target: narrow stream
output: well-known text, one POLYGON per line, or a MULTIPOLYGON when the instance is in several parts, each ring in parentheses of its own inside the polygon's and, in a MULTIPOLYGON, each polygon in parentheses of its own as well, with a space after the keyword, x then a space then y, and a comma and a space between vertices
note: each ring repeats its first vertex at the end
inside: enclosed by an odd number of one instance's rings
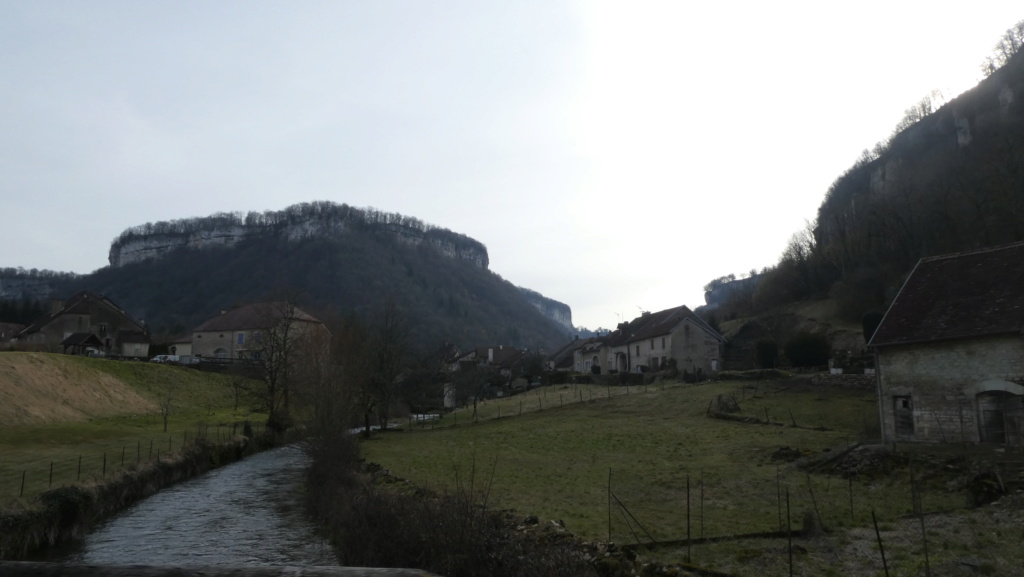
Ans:
POLYGON ((130 564, 194 566, 211 565, 338 565, 329 545, 316 535, 314 527, 304 516, 301 498, 301 486, 306 457, 298 447, 283 447, 251 456, 243 460, 166 489, 126 510, 96 527, 85 540, 68 549, 51 554, 47 560, 76 563, 125 565, 130 564))

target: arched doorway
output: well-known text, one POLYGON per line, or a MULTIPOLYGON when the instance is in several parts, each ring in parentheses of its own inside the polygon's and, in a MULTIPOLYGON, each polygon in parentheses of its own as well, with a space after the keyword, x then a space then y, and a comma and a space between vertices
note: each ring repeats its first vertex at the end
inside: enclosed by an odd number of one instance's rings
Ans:
POLYGON ((987 381, 971 388, 968 392, 973 394, 977 411, 979 442, 1020 446, 1024 445, 1024 387, 1007 381, 987 381))

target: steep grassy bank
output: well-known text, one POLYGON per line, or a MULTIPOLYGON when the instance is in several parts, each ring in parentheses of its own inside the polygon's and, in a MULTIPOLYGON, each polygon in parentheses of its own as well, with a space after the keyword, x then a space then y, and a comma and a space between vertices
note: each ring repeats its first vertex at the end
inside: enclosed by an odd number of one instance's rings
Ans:
POLYGON ((243 405, 235 410, 232 377, 167 365, 94 359, 51 354, 0 353, 0 455, 0 559, 19 559, 41 548, 82 536, 93 523, 166 487, 269 446, 270 440, 245 422, 262 420, 262 415, 251 415, 243 405))
POLYGON ((215 442, 226 440, 241 432, 240 423, 246 420, 261 421, 263 416, 250 414, 244 404, 235 411, 231 377, 171 366, 34 353, 0 353, 0 467, 0 506, 32 507, 35 497, 46 490, 66 484, 112 476, 116 472, 176 450, 202 435, 215 442), (166 433, 161 412, 161 400, 171 399, 166 433))

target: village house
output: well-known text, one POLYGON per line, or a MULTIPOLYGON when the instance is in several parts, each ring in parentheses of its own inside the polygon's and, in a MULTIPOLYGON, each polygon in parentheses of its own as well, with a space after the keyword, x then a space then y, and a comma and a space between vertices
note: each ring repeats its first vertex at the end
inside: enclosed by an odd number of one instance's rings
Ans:
POLYGON ((659 370, 674 364, 680 370, 695 375, 710 375, 721 370, 725 339, 714 329, 685 306, 681 306, 653 313, 645 312, 639 317, 618 326, 599 347, 588 350, 589 360, 594 363, 593 357, 597 357, 601 366, 609 372, 642 372, 659 370))
POLYGON ((521 377, 519 369, 528 351, 512 347, 498 346, 477 347, 449 360, 448 369, 451 380, 443 385, 444 406, 448 408, 455 408, 457 394, 455 373, 466 373, 481 367, 488 367, 496 370, 500 378, 500 382, 489 383, 486 387, 481 387, 480 392, 486 390, 498 395, 504 394, 503 389, 506 385, 514 389, 520 383, 524 388, 527 384, 521 377))
POLYGON ((559 372, 568 372, 580 370, 576 364, 578 360, 576 353, 579 349, 593 339, 580 339, 577 335, 573 340, 556 351, 551 355, 546 364, 548 370, 559 372))
POLYGON ((130 316, 109 298, 83 290, 66 301, 51 301, 51 312, 28 326, 15 335, 15 339, 21 348, 32 350, 70 354, 112 355, 127 358, 147 358, 149 353, 150 337, 145 326, 130 316))
POLYGON ((455 359, 449 366, 450 370, 455 371, 462 370, 474 366, 489 366, 497 368, 502 376, 507 378, 512 376, 515 368, 519 365, 528 352, 514 347, 505 347, 501 345, 486 347, 477 347, 455 359))
POLYGON ((978 442, 1021 446, 1024 441, 1024 335, 1024 243, 922 259, 917 263, 868 343, 876 356, 876 373, 881 431, 884 441, 978 442))
POLYGON ((326 330, 321 321, 292 305, 282 302, 268 302, 248 304, 229 310, 221 310, 220 314, 204 322, 192 331, 191 345, 179 340, 172 344, 179 353, 189 349, 192 356, 197 358, 226 360, 231 359, 251 359, 266 347, 264 340, 268 331, 279 331, 287 320, 287 328, 295 338, 305 337, 317 330, 326 330))
POLYGON ((573 351, 573 370, 579 372, 601 374, 602 370, 600 354, 606 340, 605 336, 599 336, 583 340, 578 347, 575 347, 573 351))

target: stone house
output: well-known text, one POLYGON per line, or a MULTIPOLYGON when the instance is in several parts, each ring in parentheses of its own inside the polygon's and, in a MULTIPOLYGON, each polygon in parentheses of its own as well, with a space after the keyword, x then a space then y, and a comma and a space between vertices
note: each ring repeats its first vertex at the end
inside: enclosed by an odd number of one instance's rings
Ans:
POLYGON ((881 433, 885 441, 979 442, 1021 446, 1024 442, 1024 300, 1024 242, 999 247, 921 259, 907 279, 868 344, 875 354, 881 433))
POLYGON ((99 354, 132 358, 148 358, 150 337, 146 328, 141 322, 134 319, 109 298, 83 290, 66 301, 51 301, 51 312, 20 331, 14 338, 25 349, 72 354, 99 354))
POLYGON ((458 373, 471 374, 480 367, 488 367, 496 370, 500 378, 499 382, 476 383, 469 395, 470 398, 479 395, 484 397, 494 395, 504 395, 504 389, 514 387, 517 380, 525 387, 526 383, 521 374, 521 365, 528 352, 521 348, 498 346, 478 347, 448 360, 449 381, 442 385, 445 408, 453 408, 457 406, 457 397, 460 393, 457 389, 458 373))
POLYGON ((571 341, 553 353, 549 358, 547 362, 547 369, 552 371, 561 372, 569 372, 576 370, 575 365, 576 359, 575 354, 578 349, 588 342, 588 339, 581 339, 577 336, 571 341))
POLYGON ((202 323, 192 331, 190 347, 184 342, 177 342, 173 345, 180 354, 188 348, 193 357, 208 359, 233 360, 250 359, 265 348, 264 338, 267 333, 280 327, 287 320, 289 330, 297 338, 307 337, 315 331, 327 331, 321 321, 292 305, 283 302, 250 303, 230 310, 221 310, 220 314, 202 323))
POLYGON ((576 372, 593 373, 601 374, 607 371, 606 367, 602 367, 601 358, 601 350, 603 349, 606 337, 600 336, 587 339, 581 343, 581 345, 573 350, 573 368, 576 372))
POLYGON ((725 340, 719 333, 685 306, 681 306, 653 313, 645 312, 627 323, 621 323, 615 331, 609 335, 598 354, 608 371, 625 372, 642 372, 660 370, 673 363, 679 370, 697 374, 710 375, 722 369, 725 340))
POLYGON ((477 347, 453 360, 449 367, 451 371, 458 371, 473 366, 488 366, 495 367, 503 377, 509 378, 514 376, 515 369, 519 366, 528 351, 512 347, 505 347, 501 345, 487 347, 477 347))
POLYGON ((168 346, 168 354, 177 356, 182 359, 187 361, 193 357, 192 352, 192 335, 191 334, 170 340, 167 344, 168 346))

